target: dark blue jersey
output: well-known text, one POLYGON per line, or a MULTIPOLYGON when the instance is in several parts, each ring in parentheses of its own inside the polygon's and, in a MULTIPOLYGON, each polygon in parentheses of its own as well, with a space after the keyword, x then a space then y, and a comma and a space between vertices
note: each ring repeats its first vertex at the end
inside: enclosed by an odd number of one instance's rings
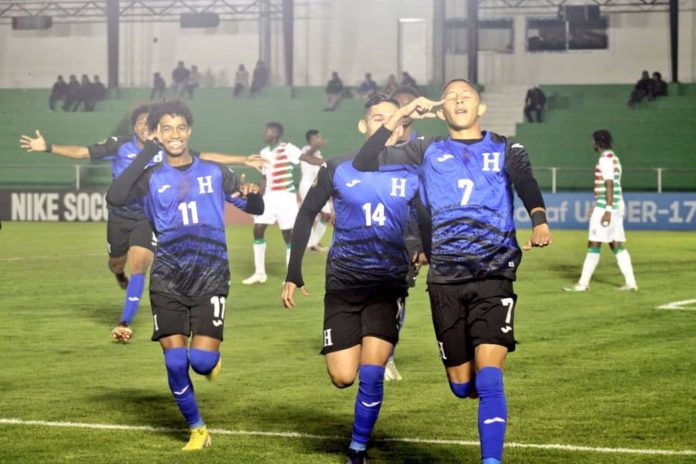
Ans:
POLYGON ((125 172, 137 176, 135 183, 118 178, 114 183, 106 199, 115 204, 130 203, 142 199, 146 215, 152 224, 158 240, 158 245, 151 273, 150 290, 185 296, 228 294, 230 275, 225 235, 224 204, 226 200, 256 215, 263 211, 261 196, 255 195, 254 203, 261 202, 261 211, 253 211, 251 196, 248 203, 240 198, 233 198, 240 188, 239 178, 232 170, 216 163, 204 161, 194 156, 191 164, 181 168, 174 168, 165 161, 152 166, 139 173, 130 169, 125 172), (122 198, 115 201, 112 190, 116 190, 122 198))
POLYGON ((287 280, 302 287, 301 262, 313 219, 327 201, 332 197, 336 217, 333 238, 327 260, 326 273, 326 290, 345 291, 358 288, 382 287, 407 288, 406 277, 409 266, 409 258, 404 241, 405 226, 409 219, 411 204, 417 195, 418 179, 416 175, 404 170, 387 172, 361 172, 352 167, 355 151, 327 161, 327 165, 320 170, 314 185, 309 191, 300 209, 295 226, 287 280))
MULTIPOLYGON (((372 167, 387 171, 409 165, 412 172, 418 173, 422 183, 421 196, 432 217, 432 244, 428 282, 450 283, 495 277, 515 279, 516 270, 521 260, 521 251, 516 240, 512 191, 512 184, 517 188, 531 182, 538 191, 525 148, 518 144, 509 145, 504 137, 485 131, 483 139, 476 141, 458 141, 450 138, 419 140, 397 147, 384 147, 376 158, 375 153, 362 152, 356 161, 357 167, 364 169, 363 158, 377 161, 372 167)), ((535 206, 544 206, 539 193, 540 204, 535 206)))

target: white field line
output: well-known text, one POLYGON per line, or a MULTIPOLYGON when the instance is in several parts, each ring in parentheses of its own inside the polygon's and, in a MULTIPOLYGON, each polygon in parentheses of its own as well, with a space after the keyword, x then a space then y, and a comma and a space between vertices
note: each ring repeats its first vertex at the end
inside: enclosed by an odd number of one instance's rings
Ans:
POLYGON ((691 300, 686 300, 671 302, 657 307, 656 310, 677 310, 696 311, 696 299, 689 299, 691 300))
MULTIPOLYGON (((518 448, 554 450, 573 452, 588 452, 614 454, 656 455, 669 456, 696 456, 696 450, 672 450, 596 447, 556 444, 540 444, 518 443, 505 443, 505 448, 518 448)), ((11 418, 0 418, 0 425, 36 426, 64 428, 73 428, 103 430, 114 430, 164 432, 168 433, 183 432, 187 430, 161 427, 111 424, 85 423, 60 421, 26 420, 11 418)), ((251 436, 306 439, 331 440, 339 439, 344 437, 319 435, 295 432, 273 432, 218 429, 210 429, 211 433, 221 435, 251 436)), ((414 438, 387 438, 385 439, 376 439, 375 442, 392 442, 415 443, 438 445, 479 446, 479 441, 414 438)))
POLYGON ((4 257, 0 257, 0 262, 7 261, 21 261, 28 260, 32 261, 37 260, 56 260, 68 258, 85 257, 89 257, 102 256, 106 259, 108 259, 108 255, 105 250, 103 253, 87 253, 79 254, 57 255, 52 255, 50 254, 38 256, 24 256, 4 257))

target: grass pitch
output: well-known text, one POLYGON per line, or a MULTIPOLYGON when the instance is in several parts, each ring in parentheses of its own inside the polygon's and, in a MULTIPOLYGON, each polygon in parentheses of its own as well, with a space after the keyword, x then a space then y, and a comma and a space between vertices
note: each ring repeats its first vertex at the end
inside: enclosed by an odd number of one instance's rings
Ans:
MULTIPOLYGON (((284 248, 276 228, 267 230, 269 282, 262 286, 244 287, 239 282, 253 271, 250 227, 228 228, 228 239, 233 275, 223 348, 224 368, 217 383, 194 376, 200 409, 209 427, 224 430, 213 434, 213 448, 199 453, 184 454, 179 450, 187 438, 186 427, 169 392, 160 347, 149 341, 151 326, 149 302, 146 297, 134 323, 135 337, 129 346, 112 343, 109 332, 120 315, 123 294, 106 268, 105 224, 35 223, 5 223, 0 233, 0 323, 3 329, 0 386, 0 462, 152 463, 156 462, 257 463, 339 463, 349 439, 355 389, 337 390, 330 385, 320 354, 321 342, 324 254, 306 253, 304 271, 311 297, 299 297, 299 307, 290 313, 281 308, 280 294, 284 271, 284 248), (55 426, 57 422, 122 425, 135 429, 95 429, 84 426, 55 426)), ((564 294, 560 287, 577 279, 585 252, 586 232, 556 231, 554 246, 525 254, 517 285, 516 330, 520 345, 508 360, 505 377, 509 416, 505 462, 521 464, 594 463, 696 463, 696 309, 696 303, 681 310, 657 310, 658 305, 696 298, 696 235, 692 233, 630 232, 628 245, 641 291, 626 294, 613 289, 623 282, 612 254, 605 248, 589 294, 564 294), (640 454, 637 450, 692 451, 681 455, 640 454), (548 445, 573 445, 581 448, 558 449, 548 445)), ((437 353, 422 277, 409 299, 406 325, 397 352, 397 364, 405 380, 385 385, 385 400, 369 454, 375 463, 478 463, 478 453, 476 424, 476 402, 456 399, 450 392, 437 353), (427 440, 452 440, 458 443, 434 443, 427 440)), ((519 241, 526 240, 527 230, 519 231, 519 241)))

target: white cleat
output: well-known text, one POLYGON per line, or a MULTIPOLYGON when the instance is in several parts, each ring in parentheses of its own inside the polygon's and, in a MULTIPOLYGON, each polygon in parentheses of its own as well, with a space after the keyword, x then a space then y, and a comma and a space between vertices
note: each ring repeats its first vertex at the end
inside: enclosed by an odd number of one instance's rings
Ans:
POLYGON ((634 291, 634 292, 638 291, 638 286, 636 285, 631 285, 625 284, 621 286, 616 288, 616 290, 621 291, 634 291))
POLYGON ((267 275, 265 274, 254 274, 241 282, 245 285, 261 284, 266 283, 267 279, 267 275))
POLYGON ((390 360, 385 366, 384 379, 386 381, 397 381, 402 380, 402 376, 400 374, 397 369, 394 361, 390 360))
POLYGON ((589 289, 589 287, 577 283, 571 286, 564 287, 563 290, 567 292, 587 292, 589 289))

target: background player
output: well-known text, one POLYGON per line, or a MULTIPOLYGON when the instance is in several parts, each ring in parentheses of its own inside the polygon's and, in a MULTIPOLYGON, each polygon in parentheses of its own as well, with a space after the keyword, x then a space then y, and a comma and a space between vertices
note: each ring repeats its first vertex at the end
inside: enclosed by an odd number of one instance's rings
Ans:
POLYGON ((437 104, 421 97, 397 112, 367 141, 354 161, 354 167, 363 170, 394 169, 408 164, 420 177, 424 200, 432 216, 432 246, 428 279, 428 289, 437 340, 453 394, 462 398, 470 397, 474 385, 480 399, 478 419, 483 464, 501 463, 507 415, 502 370, 507 353, 515 348, 513 313, 516 298, 512 284, 522 255, 516 240, 512 191, 514 187, 532 218, 533 230, 531 239, 524 248, 551 244, 551 234, 546 221, 543 197, 533 176, 527 153, 522 145, 508 142, 503 136, 481 130, 479 118, 486 111, 475 88, 468 81, 456 79, 443 88, 443 107, 436 114, 447 122, 449 137, 443 139, 417 140, 401 146, 383 148, 384 143, 406 116, 419 117, 437 104))
MULTIPOLYGON (((383 400, 384 367, 398 339, 397 321, 407 289, 406 277, 409 266, 409 258, 403 239, 405 225, 409 219, 410 206, 417 193, 418 177, 406 171, 380 172, 359 172, 352 167, 356 151, 326 161, 328 165, 320 169, 315 185, 310 190, 298 213, 290 262, 282 297, 285 307, 291 309, 295 306, 294 293, 297 287, 306 295, 301 269, 303 255, 314 218, 332 196, 336 216, 334 234, 327 261, 324 307, 324 352, 329 375, 335 386, 345 388, 353 384, 359 371, 359 387, 356 398, 352 438, 348 453, 348 462, 353 464, 366 462, 365 450, 383 400)), ((358 124, 359 130, 367 136, 371 136, 398 107, 398 103, 384 96, 375 96, 366 103, 363 117, 358 124)), ((391 144, 399 137, 396 133, 391 144)))
MULTIPOLYGON (((145 285, 145 275, 153 260, 156 243, 150 224, 146 219, 141 206, 136 203, 121 207, 108 206, 107 233, 107 246, 109 257, 109 269, 113 272, 120 287, 126 291, 122 313, 118 325, 112 330, 112 336, 116 341, 127 342, 132 336, 131 323, 137 312, 145 285), (131 273, 129 280, 125 274, 125 267, 128 260, 131 273)), ((112 162, 112 179, 116 178, 126 169, 141 150, 150 134, 146 119, 152 107, 148 104, 143 104, 134 108, 130 118, 133 129, 133 137, 111 137, 101 143, 88 146, 65 146, 48 144, 38 129, 34 138, 23 134, 20 139, 20 146, 30 152, 46 152, 73 159, 89 159, 93 161, 107 160, 112 162)), ((260 170, 263 163, 258 155, 244 156, 208 152, 200 155, 205 159, 231 164, 244 164, 260 170)), ((162 154, 155 156, 152 163, 162 161, 162 154)))
POLYGON ((210 436, 198 409, 189 372, 189 366, 200 375, 216 376, 221 366, 219 349, 223 336, 226 301, 229 290, 230 273, 225 235, 224 202, 230 202, 252 214, 263 213, 263 202, 256 186, 242 184, 235 173, 221 165, 193 157, 188 148, 193 118, 188 108, 182 102, 172 101, 157 106, 149 116, 149 126, 166 152, 166 161, 145 169, 160 149, 156 143, 148 142, 142 152, 123 174, 114 181, 107 194, 108 203, 118 207, 141 201, 158 237, 157 253, 152 269, 149 289, 154 323, 153 340, 159 341, 164 353, 170 388, 180 410, 191 428, 191 437, 183 450, 198 450, 210 445, 210 436))
POLYGON ((600 153, 595 169, 595 180, 594 191, 596 202, 590 213, 588 250, 584 262, 579 282, 563 289, 570 292, 584 292, 588 290, 591 277, 599 262, 602 243, 608 243, 616 258, 617 263, 625 279, 625 284, 617 289, 622 290, 637 291, 638 287, 634 275, 630 256, 623 243, 626 241, 623 223, 625 212, 625 205, 623 200, 621 183, 622 169, 620 160, 613 150, 613 138, 608 130, 598 130, 593 133, 593 146, 595 151, 600 153))
POLYGON ((241 282, 246 285, 262 284, 268 281, 265 266, 265 253, 266 249, 265 232, 268 226, 277 222, 286 245, 286 265, 289 259, 293 228, 298 209, 296 188, 293 177, 293 165, 297 165, 302 160, 312 164, 321 163, 313 155, 319 148, 311 147, 304 153, 295 145, 280 141, 285 129, 279 122, 268 122, 265 128, 263 139, 267 146, 262 149, 260 155, 265 164, 262 173, 261 187, 264 192, 265 213, 254 218, 253 244, 255 271, 251 276, 241 282))
MULTIPOLYGON (((318 173, 320 166, 325 163, 320 150, 326 145, 326 141, 316 129, 309 129, 305 135, 307 143, 302 149, 302 153, 306 153, 313 148, 317 151, 313 152, 314 162, 310 162, 304 159, 300 158, 301 178, 299 186, 300 203, 304 200, 318 173)), ((312 229, 312 233, 306 247, 314 251, 326 251, 329 249, 319 244, 331 219, 331 207, 329 201, 322 209, 316 220, 312 229)))

